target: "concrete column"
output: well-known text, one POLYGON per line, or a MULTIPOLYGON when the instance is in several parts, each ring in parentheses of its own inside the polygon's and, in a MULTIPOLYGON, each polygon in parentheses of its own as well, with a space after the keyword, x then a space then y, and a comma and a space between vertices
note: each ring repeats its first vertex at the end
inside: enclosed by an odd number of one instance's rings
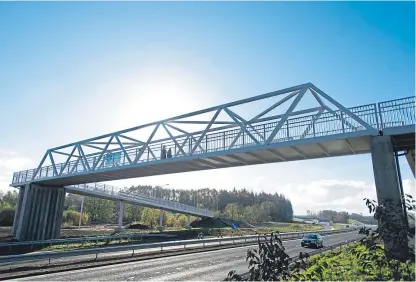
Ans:
POLYGON ((118 226, 115 230, 116 232, 120 232, 124 231, 122 220, 123 220, 124 210, 124 205, 123 201, 119 201, 119 213, 118 226))
POLYGON ((191 228, 190 223, 190 215, 187 215, 187 226, 186 227, 190 229, 191 228))
POLYGON ((406 155, 406 158, 413 174, 415 178, 415 150, 413 150, 409 151, 406 155))
MULTIPOLYGON (((390 136, 375 136, 371 138, 371 152, 374 174, 377 196, 379 205, 387 200, 391 200, 394 207, 398 206, 397 208, 397 215, 401 216, 404 212, 402 205, 402 199, 395 156, 394 153, 392 141, 390 136)), ((394 251, 392 242, 385 242, 385 248, 398 253, 403 251, 397 246, 394 251)))
POLYGON ((164 211, 162 210, 160 210, 159 221, 159 229, 162 230, 164 229, 163 223, 164 215, 164 211))
POLYGON ((26 185, 25 187, 21 187, 20 190, 23 195, 22 202, 20 206, 19 204, 19 214, 16 231, 15 233, 17 234, 15 236, 18 241, 21 235, 22 231, 23 222, 25 218, 24 216, 26 209, 29 190, 30 185, 26 185))
POLYGON ((22 199, 19 205, 15 230, 15 237, 19 240, 40 240, 58 238, 60 235, 63 208, 65 197, 65 189, 61 187, 53 187, 36 184, 29 184, 22 188, 21 187, 22 199))
POLYGON ((12 232, 12 236, 16 236, 16 232, 19 224, 20 214, 21 206, 23 201, 24 191, 24 187, 20 187, 19 190, 19 194, 15 209, 14 219, 13 223, 12 232))

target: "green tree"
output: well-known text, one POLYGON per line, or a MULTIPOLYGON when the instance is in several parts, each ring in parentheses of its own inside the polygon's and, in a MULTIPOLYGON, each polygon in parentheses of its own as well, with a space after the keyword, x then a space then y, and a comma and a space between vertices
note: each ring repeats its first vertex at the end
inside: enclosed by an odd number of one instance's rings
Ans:
POLYGON ((113 201, 102 199, 91 197, 85 197, 84 202, 84 209, 86 213, 88 213, 89 217, 92 222, 110 222, 114 220, 114 201, 113 201))

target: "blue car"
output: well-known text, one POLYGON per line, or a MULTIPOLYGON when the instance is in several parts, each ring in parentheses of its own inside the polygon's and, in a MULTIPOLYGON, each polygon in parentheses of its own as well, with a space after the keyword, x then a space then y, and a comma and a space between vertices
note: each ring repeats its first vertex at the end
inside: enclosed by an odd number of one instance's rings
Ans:
POLYGON ((301 241, 301 246, 304 247, 312 247, 319 248, 323 247, 323 240, 321 236, 317 234, 309 234, 311 235, 306 235, 301 241))

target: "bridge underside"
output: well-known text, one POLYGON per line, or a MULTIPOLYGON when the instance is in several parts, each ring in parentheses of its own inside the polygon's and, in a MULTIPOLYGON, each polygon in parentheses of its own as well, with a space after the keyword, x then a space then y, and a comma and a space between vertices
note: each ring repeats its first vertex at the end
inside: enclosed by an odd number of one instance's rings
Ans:
POLYGON ((245 147, 228 152, 230 153, 218 152, 213 152, 202 155, 196 155, 191 158, 178 158, 161 160, 153 163, 143 163, 130 167, 123 167, 122 169, 115 167, 100 171, 83 173, 66 177, 52 178, 36 181, 36 183, 51 185, 62 186, 115 180, 178 173, 233 167, 261 164, 273 163, 330 157, 369 153, 371 148, 370 139, 370 135, 365 136, 351 137, 350 138, 343 136, 339 139, 317 138, 315 143, 302 142, 304 140, 284 142, 261 148, 251 147, 245 147))

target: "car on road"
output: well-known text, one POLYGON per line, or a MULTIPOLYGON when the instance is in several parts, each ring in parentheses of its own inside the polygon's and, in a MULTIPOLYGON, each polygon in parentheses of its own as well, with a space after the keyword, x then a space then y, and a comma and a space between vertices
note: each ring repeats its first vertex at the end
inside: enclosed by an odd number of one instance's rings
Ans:
POLYGON ((302 240, 301 241, 301 246, 304 247, 313 247, 318 248, 323 247, 323 240, 321 236, 317 234, 311 234, 304 236, 302 240))

